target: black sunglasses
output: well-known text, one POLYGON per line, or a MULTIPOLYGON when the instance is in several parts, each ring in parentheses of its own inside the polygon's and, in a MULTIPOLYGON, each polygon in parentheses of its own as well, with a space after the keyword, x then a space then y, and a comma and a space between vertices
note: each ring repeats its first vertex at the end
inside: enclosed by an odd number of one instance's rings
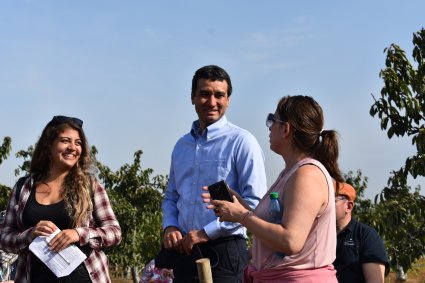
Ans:
POLYGON ((271 128, 276 121, 283 123, 284 121, 281 120, 275 117, 275 115, 271 113, 270 112, 267 116, 266 121, 266 126, 269 128, 271 128))
POLYGON ((60 116, 60 115, 58 116, 54 116, 51 122, 57 124, 65 123, 67 122, 71 122, 75 124, 79 127, 82 128, 83 122, 82 120, 77 118, 65 116, 60 116))

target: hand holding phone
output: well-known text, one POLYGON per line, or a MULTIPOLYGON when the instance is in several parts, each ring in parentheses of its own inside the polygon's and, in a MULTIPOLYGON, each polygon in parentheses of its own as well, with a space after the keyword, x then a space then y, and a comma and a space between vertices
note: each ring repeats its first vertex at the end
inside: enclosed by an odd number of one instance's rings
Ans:
POLYGON ((209 192, 212 200, 225 200, 231 202, 233 202, 233 198, 230 192, 227 184, 222 180, 220 181, 215 183, 209 186, 208 187, 209 192))

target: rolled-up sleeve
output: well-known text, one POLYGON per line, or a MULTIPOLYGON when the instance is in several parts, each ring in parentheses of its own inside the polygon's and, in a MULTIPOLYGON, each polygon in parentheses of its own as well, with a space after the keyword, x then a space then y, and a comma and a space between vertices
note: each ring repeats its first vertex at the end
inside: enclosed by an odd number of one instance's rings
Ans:
POLYGON ((106 190, 98 183, 96 183, 93 199, 93 212, 88 227, 78 227, 76 229, 80 237, 80 245, 88 245, 94 249, 100 249, 121 243, 121 229, 111 206, 106 190))

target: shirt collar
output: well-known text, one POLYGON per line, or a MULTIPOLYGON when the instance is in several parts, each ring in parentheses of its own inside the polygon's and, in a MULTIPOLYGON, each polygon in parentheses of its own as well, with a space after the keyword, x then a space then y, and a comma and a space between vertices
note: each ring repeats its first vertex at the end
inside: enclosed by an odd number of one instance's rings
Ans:
POLYGON ((351 232, 353 231, 355 226, 356 222, 353 217, 352 219, 351 217, 351 219, 347 226, 345 227, 344 232, 347 231, 346 233, 351 232))
MULTIPOLYGON (((221 128, 228 123, 227 119, 225 115, 223 115, 219 120, 212 124, 208 126, 204 132, 203 132, 202 136, 206 136, 207 139, 213 138, 213 137, 217 136, 221 128)), ((192 123, 191 132, 192 136, 196 139, 198 135, 197 135, 200 125, 199 120, 197 120, 192 123)))

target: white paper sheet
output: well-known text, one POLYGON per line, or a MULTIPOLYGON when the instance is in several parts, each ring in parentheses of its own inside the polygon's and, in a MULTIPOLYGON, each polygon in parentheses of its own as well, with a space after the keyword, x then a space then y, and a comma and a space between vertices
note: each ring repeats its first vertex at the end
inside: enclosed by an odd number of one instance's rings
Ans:
POLYGON ((86 255, 76 246, 73 244, 58 253, 53 251, 49 250, 48 244, 53 237, 61 231, 58 229, 48 237, 42 237, 40 236, 34 239, 29 248, 40 260, 44 262, 57 277, 62 277, 68 275, 86 259, 86 255))

